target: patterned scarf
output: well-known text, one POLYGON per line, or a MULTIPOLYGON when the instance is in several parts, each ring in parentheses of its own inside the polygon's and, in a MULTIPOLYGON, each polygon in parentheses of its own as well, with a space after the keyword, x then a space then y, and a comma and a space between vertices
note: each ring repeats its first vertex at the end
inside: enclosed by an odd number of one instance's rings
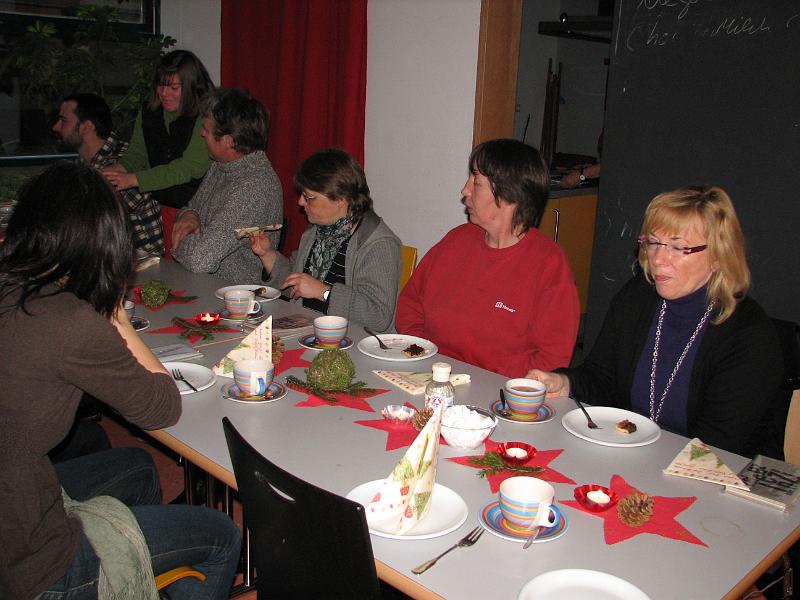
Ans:
POLYGON ((350 236, 353 228, 353 220, 348 216, 341 218, 332 224, 317 226, 316 237, 308 258, 308 273, 313 277, 321 281, 328 272, 341 244, 350 236))

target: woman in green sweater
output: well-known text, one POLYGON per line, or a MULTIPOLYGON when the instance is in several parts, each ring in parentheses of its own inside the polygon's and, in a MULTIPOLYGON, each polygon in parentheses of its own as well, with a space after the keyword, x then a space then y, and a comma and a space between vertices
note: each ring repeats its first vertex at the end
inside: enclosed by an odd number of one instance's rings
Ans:
POLYGON ((119 190, 137 187, 139 191, 151 193, 162 206, 163 229, 166 237, 170 239, 176 211, 187 204, 197 189, 210 164, 206 146, 200 134, 202 127, 200 112, 201 103, 214 88, 204 64, 192 53, 184 50, 176 50, 164 55, 155 71, 150 100, 144 104, 136 120, 130 144, 126 153, 118 164, 105 168, 102 172, 111 184, 119 190))

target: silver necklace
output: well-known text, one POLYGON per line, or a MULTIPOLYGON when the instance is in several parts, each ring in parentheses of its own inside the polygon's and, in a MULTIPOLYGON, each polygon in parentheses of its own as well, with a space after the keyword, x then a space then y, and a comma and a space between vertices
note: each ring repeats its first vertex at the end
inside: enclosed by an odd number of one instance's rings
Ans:
POLYGON ((714 301, 710 303, 679 357, 660 398, 657 408, 655 405, 655 390, 656 372, 662 327, 666 309, 666 301, 662 299, 662 303, 657 324, 650 379, 650 393, 649 397, 650 419, 657 423, 661 413, 664 403, 666 397, 687 353, 690 349, 703 326, 707 320, 714 306, 714 301))

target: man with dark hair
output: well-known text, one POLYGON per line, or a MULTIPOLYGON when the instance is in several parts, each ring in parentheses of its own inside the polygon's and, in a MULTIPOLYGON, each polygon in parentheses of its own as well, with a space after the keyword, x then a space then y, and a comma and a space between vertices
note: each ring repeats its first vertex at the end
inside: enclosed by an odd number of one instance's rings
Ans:
MULTIPOLYGON (((110 109, 104 99, 94 94, 82 93, 67 96, 62 101, 57 119, 52 129, 58 135, 62 148, 72 151, 77 151, 81 160, 93 168, 100 169, 116 163, 127 148, 127 143, 120 140, 112 129, 112 121, 110 109)), ((135 247, 148 253, 162 256, 164 252, 164 243, 159 204, 147 194, 141 194, 134 188, 118 192, 128 209, 133 227, 135 247)))
MULTIPOLYGON (((204 107, 202 132, 212 164, 193 198, 178 215, 172 234, 172 256, 190 271, 212 273, 230 281, 246 283, 260 280, 262 266, 258 258, 251 252, 249 243, 244 243, 234 235, 234 229, 283 223, 283 204, 281 184, 264 152, 268 133, 268 113, 263 104, 241 89, 217 89, 208 99, 204 107)), ((272 243, 277 246, 280 233, 270 233, 272 243)))

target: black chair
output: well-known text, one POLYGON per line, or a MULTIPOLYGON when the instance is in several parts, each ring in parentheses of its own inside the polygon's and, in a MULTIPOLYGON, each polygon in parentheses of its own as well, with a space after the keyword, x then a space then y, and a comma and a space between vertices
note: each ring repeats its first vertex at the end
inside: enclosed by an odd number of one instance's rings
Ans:
POLYGON ((310 484, 281 469, 262 456, 243 438, 226 417, 223 424, 243 509, 243 517, 251 537, 257 575, 256 586, 259 600, 270 598, 381 598, 381 588, 377 575, 363 506, 310 484))

